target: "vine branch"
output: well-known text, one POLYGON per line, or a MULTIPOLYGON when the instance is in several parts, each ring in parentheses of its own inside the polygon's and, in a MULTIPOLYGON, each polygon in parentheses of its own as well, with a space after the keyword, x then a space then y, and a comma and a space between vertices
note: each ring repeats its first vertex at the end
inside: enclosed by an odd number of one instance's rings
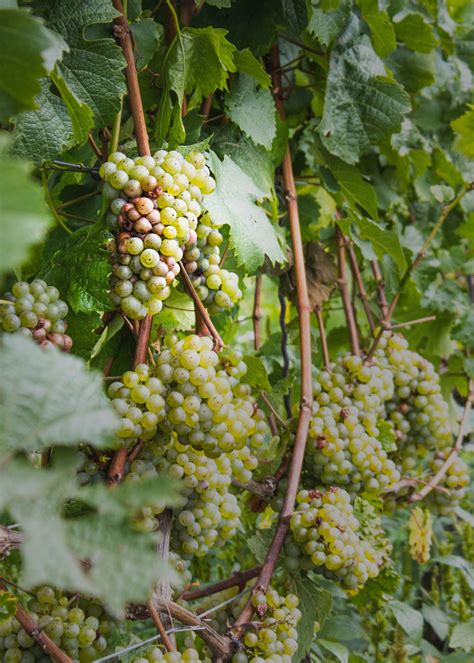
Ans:
POLYGON ((367 294, 353 245, 352 241, 346 238, 346 243, 352 272, 356 286, 357 284, 358 295, 361 301, 372 335, 374 334, 375 329, 375 325, 367 294))
POLYGON ((352 353, 357 356, 361 355, 356 323, 348 286, 345 247, 344 237, 339 227, 336 227, 338 264, 338 284, 340 292, 347 324, 350 344, 352 353))
POLYGON ((252 317, 254 333, 254 347, 257 352, 260 348, 261 342, 261 320, 262 316, 261 311, 261 297, 262 277, 261 275, 257 275, 255 282, 254 303, 252 317))
MULTIPOLYGON (((214 349, 218 352, 223 348, 224 344, 219 334, 212 321, 206 308, 200 299, 189 276, 186 271, 184 264, 180 261, 181 274, 186 288, 194 303, 196 311, 202 319, 203 323, 208 330, 214 341, 214 349)), ((198 315, 196 315, 196 319, 197 327, 199 327, 198 315)))
POLYGON ((236 571, 228 578, 213 584, 190 591, 187 591, 182 594, 180 598, 186 601, 192 601, 218 593, 226 589, 236 586, 242 589, 247 581, 257 576, 260 572, 262 567, 259 565, 245 571, 236 571))

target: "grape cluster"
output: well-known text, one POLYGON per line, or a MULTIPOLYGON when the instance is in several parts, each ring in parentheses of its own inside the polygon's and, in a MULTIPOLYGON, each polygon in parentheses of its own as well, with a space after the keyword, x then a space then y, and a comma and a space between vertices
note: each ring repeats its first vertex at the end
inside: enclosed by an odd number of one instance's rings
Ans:
MULTIPOLYGON (((37 589, 28 604, 28 610, 41 629, 75 662, 86 663, 97 659, 107 653, 107 641, 105 636, 110 632, 113 625, 104 612, 100 604, 92 600, 83 599, 75 600, 48 586, 44 586, 37 589)), ((16 619, 13 617, 0 623, 0 659, 6 663, 28 663, 36 661, 46 662, 50 660, 16 619)))
POLYGON ((232 663, 246 663, 250 660, 255 663, 260 663, 264 661, 278 661, 282 663, 291 663, 298 648, 298 639, 297 626, 301 618, 301 613, 298 608, 299 600, 297 596, 292 593, 282 597, 275 589, 269 588, 266 593, 262 591, 255 592, 252 597, 253 604, 261 620, 258 624, 247 631, 243 639, 245 650, 234 655, 232 663))
POLYGON ((204 214, 199 218, 196 230, 196 241, 188 243, 184 255, 184 262, 185 268, 191 278, 199 296, 211 312, 218 312, 222 310, 230 310, 242 297, 237 275, 221 267, 221 258, 219 246, 223 243, 223 236, 219 231, 220 225, 216 220, 211 218, 208 214, 204 214))
POLYGON ((448 406, 441 393, 439 378, 432 364, 416 352, 409 350, 407 340, 399 334, 387 334, 382 337, 376 356, 379 365, 386 367, 392 372, 395 386, 393 395, 385 405, 388 416, 394 427, 397 439, 397 458, 404 473, 414 470, 430 450, 447 448, 452 442, 452 434, 450 428, 448 406))
MULTIPOLYGON (((446 488, 450 493, 446 493, 438 490, 432 490, 427 498, 427 501, 431 510, 444 515, 449 515, 461 502, 466 493, 466 488, 470 482, 470 473, 469 468, 465 461, 461 458, 457 457, 454 461, 448 468, 444 476, 438 484, 441 488, 446 488)), ((430 476, 434 476, 443 465, 450 453, 449 449, 438 451, 429 464, 429 472, 430 476)))
POLYGON ((356 589, 364 585, 368 579, 376 577, 384 560, 379 550, 369 541, 362 538, 359 531, 360 524, 354 513, 349 494, 345 490, 338 488, 332 488, 326 491, 302 490, 297 494, 297 507, 289 522, 293 539, 285 548, 291 567, 301 566, 307 570, 318 569, 327 577, 340 581, 346 589, 356 589), (298 558, 301 553, 303 558, 298 558))
POLYGON ((220 356, 212 350, 213 345, 211 338, 189 335, 180 341, 174 334, 164 338, 164 349, 158 358, 155 374, 151 374, 149 366, 142 364, 124 374, 121 381, 112 382, 108 391, 113 406, 122 418, 117 433, 123 444, 129 446, 139 438, 147 440, 152 439, 158 429, 166 433, 176 432, 180 443, 202 450, 209 456, 217 457, 222 453, 243 449, 248 441, 256 448, 263 443, 262 428, 262 416, 256 408, 249 386, 240 381, 248 369, 239 350, 220 356))
POLYGON ((210 659, 206 657, 203 658, 195 648, 189 647, 181 651, 164 652, 158 647, 153 647, 131 659, 132 663, 152 663, 155 661, 161 661, 164 663, 200 663, 203 661, 209 661, 210 659))
POLYGON ((47 285, 42 279, 36 279, 30 283, 19 281, 13 284, 11 291, 2 296, 6 303, 0 303, 0 327, 4 332, 20 334, 28 338, 32 338, 43 347, 54 346, 64 351, 69 351, 72 346, 72 339, 66 334, 67 328, 67 323, 64 319, 69 311, 66 303, 59 299, 59 292, 56 287, 47 285))
POLYGON ((313 382, 314 398, 306 458, 306 465, 312 479, 329 486, 337 485, 345 487, 352 494, 363 492, 379 493, 400 479, 400 474, 394 462, 388 458, 380 440, 379 419, 383 418, 385 402, 393 396, 393 381, 391 371, 377 365, 364 365, 360 357, 346 355, 330 366, 332 371, 321 371, 313 382))

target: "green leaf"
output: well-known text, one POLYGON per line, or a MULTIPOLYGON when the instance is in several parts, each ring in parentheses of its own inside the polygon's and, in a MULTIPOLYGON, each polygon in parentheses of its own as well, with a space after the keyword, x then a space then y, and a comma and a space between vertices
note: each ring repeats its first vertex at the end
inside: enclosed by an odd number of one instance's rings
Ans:
POLYGON ((325 3, 320 0, 311 0, 311 13, 308 25, 308 31, 316 37, 322 45, 327 46, 340 34, 345 27, 349 18, 351 11, 351 2, 348 0, 342 0, 332 5, 327 10, 323 7, 325 3))
POLYGON ((405 44, 409 49, 423 53, 428 53, 434 49, 439 43, 439 42, 433 31, 433 29, 422 14, 417 12, 406 13, 400 21, 395 17, 394 25, 397 38, 405 44))
POLYGON ((397 450, 396 438, 395 433, 394 427, 391 421, 381 420, 377 422, 377 427, 379 431, 379 434, 377 438, 379 440, 384 451, 387 453, 393 452, 397 450))
POLYGON ((80 101, 68 86, 64 79, 57 69, 51 73, 51 77, 59 92, 68 112, 72 124, 74 144, 81 143, 85 141, 91 128, 93 127, 93 114, 91 108, 86 104, 80 101))
POLYGON ((434 558, 432 562, 452 567, 460 570, 464 577, 471 591, 474 591, 474 565, 462 557, 455 555, 443 555, 445 556, 434 558))
POLYGON ((347 647, 337 642, 336 642, 320 638, 318 640, 318 644, 322 647, 327 650, 341 663, 348 663, 349 659, 349 651, 347 647))
POLYGON ((446 203, 452 200, 455 196, 453 188, 451 186, 441 185, 434 185, 430 187, 431 193, 437 202, 442 203, 446 203))
POLYGON ((424 604, 422 608, 423 617, 433 629, 440 640, 443 641, 447 638, 450 627, 450 621, 445 612, 436 606, 424 604))
POLYGON ((305 0, 281 0, 283 15, 291 30, 298 36, 306 27, 308 22, 308 14, 305 0))
POLYGON ((86 226, 65 238, 62 246, 55 251, 41 272, 41 276, 50 284, 58 287, 76 312, 89 312, 109 310, 113 308, 108 295, 108 278, 111 271, 110 254, 103 246, 108 237, 108 233, 100 221, 92 226, 86 226))
POLYGON ((164 38, 164 30, 162 25, 157 23, 151 18, 145 18, 131 25, 130 27, 133 37, 133 41, 135 49, 136 63, 137 69, 140 70, 146 67, 152 58, 155 52, 159 49, 164 38))
POLYGON ((426 54, 416 53, 400 45, 396 50, 388 59, 387 64, 390 68, 398 81, 403 85, 408 92, 413 93, 434 83, 436 74, 435 67, 436 62, 434 53, 426 54))
POLYGON ((0 121, 5 121, 20 111, 36 108, 35 98, 40 91, 40 78, 49 73, 68 47, 62 38, 45 27, 40 20, 32 16, 26 9, 0 8, 0 121))
POLYGON ((469 109, 465 113, 455 120, 451 122, 451 126, 456 135, 456 139, 454 145, 455 149, 469 157, 474 158, 474 105, 468 104, 469 109))
POLYGON ((376 223, 366 218, 354 215, 353 217, 357 225, 359 235, 362 240, 368 240, 371 242, 375 252, 381 261, 386 254, 392 257, 398 268, 399 275, 402 276, 407 268, 407 262, 402 248, 400 242, 399 235, 394 231, 389 231, 384 229, 376 223))
POLYGON ((358 205, 369 213, 374 219, 378 219, 378 203, 375 191, 373 187, 370 183, 363 179, 361 173, 357 167, 348 164, 338 158, 326 153, 325 158, 327 165, 340 187, 342 192, 348 201, 354 205, 358 205))
POLYGON ((54 349, 46 351, 28 339, 13 335, 5 335, 0 346, 0 369, 3 379, 0 389, 0 408, 2 424, 0 435, 0 447, 2 454, 9 449, 22 449, 34 451, 56 444, 71 445, 86 441, 95 446, 105 446, 117 423, 117 419, 103 391, 100 375, 86 371, 82 361, 75 357, 62 354, 54 349))
POLYGON ((255 558, 258 563, 263 563, 266 557, 266 555, 274 533, 272 529, 258 531, 258 533, 250 537, 247 541, 249 549, 255 558))
POLYGON ((382 58, 386 58, 396 47, 396 40, 394 28, 389 16, 386 12, 380 9, 378 0, 357 0, 361 11, 362 17, 369 27, 371 31, 371 38, 375 51, 382 58))
POLYGON ((194 308, 189 296, 185 293, 179 291, 175 288, 173 288, 169 297, 165 302, 162 310, 159 315, 155 316, 153 319, 154 326, 163 328, 164 331, 185 331, 191 328, 194 323, 194 308))
POLYGON ((51 584, 99 598, 114 616, 123 616, 123 608, 127 602, 145 602, 157 581, 166 579, 174 582, 176 578, 156 554, 157 535, 138 532, 131 527, 129 519, 139 511, 137 507, 160 501, 172 505, 176 496, 168 481, 158 478, 146 482, 146 486, 134 484, 120 486, 108 496, 105 487, 101 487, 103 499, 97 499, 99 494, 96 488, 78 487, 76 477, 76 457, 53 454, 53 467, 45 470, 37 469, 25 461, 17 460, 10 462, 0 487, 0 504, 20 525, 26 539, 21 549, 22 561, 22 586, 30 588, 43 584, 51 584), (64 507, 74 497, 95 507, 81 516, 63 518, 64 507), (87 566, 81 564, 80 560, 88 560, 87 566))
POLYGON ((416 644, 420 644, 423 631, 423 616, 419 611, 414 609, 406 603, 394 600, 391 600, 388 604, 397 622, 402 628, 410 639, 416 644))
POLYGON ((257 58, 253 54, 248 48, 247 48, 240 51, 236 51, 234 54, 234 62, 238 71, 253 77, 262 88, 268 88, 271 84, 271 78, 257 58))
POLYGON ((273 264, 277 262, 282 263, 286 260, 278 241, 276 232, 262 207, 258 206, 256 202, 265 198, 266 194, 258 189, 250 178, 227 155, 222 162, 212 151, 209 162, 217 183, 216 191, 211 195, 205 198, 204 205, 213 219, 222 224, 228 224, 230 228, 230 242, 239 264, 244 266, 249 273, 253 273, 264 261, 266 255, 273 264))
POLYGON ((323 115, 319 129, 322 142, 328 150, 348 163, 355 164, 363 153, 372 145, 383 141, 399 128, 404 117, 411 109, 409 97, 402 87, 386 75, 383 63, 375 53, 367 36, 356 36, 351 42, 345 33, 332 50, 326 89, 323 115))
POLYGON ((13 158, 6 153, 8 143, 4 135, 0 141, 0 216, 4 219, 2 237, 2 241, 0 245, 0 274, 19 267, 27 258, 30 248, 40 241, 45 235, 52 222, 52 218, 46 209, 41 188, 38 183, 30 177, 31 167, 26 161, 13 158))
POLYGON ((454 627, 450 640, 449 645, 450 648, 460 648, 467 652, 472 652, 474 649, 474 620, 471 619, 469 622, 458 624, 454 627))
MULTIPOLYGON (((98 338, 95 331, 100 328, 103 324, 101 317, 98 312, 84 313, 76 313, 70 309, 67 317, 68 329, 68 333, 73 339, 73 346, 71 352, 87 361, 90 360, 94 349, 99 342, 103 335, 107 335, 108 325, 102 335, 98 338)), ((118 316, 121 320, 123 325, 123 319, 118 316)))
POLYGON ((293 581, 293 590, 298 596, 300 601, 299 608, 301 612, 301 619, 297 627, 298 633, 298 649, 295 655, 295 660, 301 661, 310 649, 312 643, 316 637, 314 630, 314 623, 318 622, 321 629, 327 617, 331 611, 333 602, 330 592, 318 586, 308 578, 296 577, 293 581))
POLYGON ((275 106, 271 91, 263 89, 258 90, 256 83, 251 77, 241 74, 238 79, 226 101, 227 113, 231 120, 238 126, 256 143, 263 146, 268 150, 270 149, 276 134, 275 106))
POLYGON ((266 391, 271 391, 271 386, 268 379, 267 371, 261 359, 252 355, 249 355, 242 358, 247 366, 247 372, 245 376, 245 382, 256 389, 266 391))

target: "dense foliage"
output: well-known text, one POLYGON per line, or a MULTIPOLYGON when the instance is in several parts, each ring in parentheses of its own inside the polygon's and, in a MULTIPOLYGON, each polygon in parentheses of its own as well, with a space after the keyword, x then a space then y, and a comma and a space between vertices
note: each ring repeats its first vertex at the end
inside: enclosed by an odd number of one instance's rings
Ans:
POLYGON ((473 465, 474 335, 474 10, 466 0, 164 0, 56 0, 0 1, 0 190, 3 232, 0 248, 0 659, 6 663, 42 661, 182 661, 394 663, 469 663, 474 653, 474 496, 469 483, 473 465))

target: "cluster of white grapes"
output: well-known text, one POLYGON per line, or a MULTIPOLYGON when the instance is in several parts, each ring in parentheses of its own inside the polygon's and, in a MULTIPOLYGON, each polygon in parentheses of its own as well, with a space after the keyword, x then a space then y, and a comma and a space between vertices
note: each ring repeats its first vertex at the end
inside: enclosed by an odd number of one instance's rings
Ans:
POLYGON ((292 569, 296 566, 293 560, 298 559, 298 566, 308 570, 318 570, 331 579, 338 580, 345 588, 354 590, 363 586, 368 579, 377 576, 384 561, 384 557, 372 541, 364 539, 359 529, 360 525, 354 513, 350 496, 345 490, 338 488, 332 488, 323 491, 311 490, 300 490, 297 496, 297 507, 290 520, 290 527, 293 539, 287 543, 285 550, 292 569))
MULTIPOLYGON (((31 616, 43 631, 59 647, 76 663, 87 663, 96 660, 107 653, 107 636, 114 626, 99 603, 93 600, 72 598, 48 586, 43 586, 36 589, 27 606, 31 616)), ((50 659, 23 628, 15 617, 0 622, 0 659, 5 663, 32 663, 37 661, 47 663, 50 659)))
POLYGON ((132 663, 152 663, 156 661, 161 661, 164 663, 203 663, 212 660, 208 657, 204 657, 193 647, 188 647, 182 651, 177 650, 169 652, 163 651, 158 647, 151 647, 139 655, 135 656, 131 659, 132 663))
POLYGON ((242 297, 237 275, 221 267, 221 261, 220 246, 223 241, 223 237, 219 230, 220 224, 207 213, 200 216, 196 232, 197 238, 195 244, 191 246, 187 246, 184 255, 185 268, 194 284, 199 296, 211 312, 218 312, 222 310, 230 310, 242 297))
POLYGON ((131 159, 121 152, 113 152, 100 169, 100 175, 105 181, 103 190, 110 203, 107 219, 109 226, 116 232, 115 261, 111 282, 111 299, 131 319, 142 319, 147 315, 155 315, 161 311, 163 303, 170 295, 170 287, 180 270, 180 261, 184 259, 187 271, 196 279, 204 278, 207 286, 199 288, 199 294, 207 303, 214 300, 217 307, 230 308, 241 295, 237 276, 220 268, 219 244, 223 238, 206 215, 202 215, 203 196, 214 191, 215 183, 205 162, 205 154, 194 151, 184 156, 178 151, 159 150, 152 156, 143 156, 131 159))
POLYGON ((127 371, 120 381, 113 381, 107 390, 114 408, 121 417, 120 425, 117 430, 118 441, 129 447, 139 439, 151 440, 158 429, 166 433, 176 432, 179 442, 205 452, 207 456, 216 457, 222 453, 242 449, 249 441, 251 448, 258 449, 263 443, 262 429, 266 431, 266 425, 262 415, 257 409, 249 386, 241 381, 248 369, 239 350, 220 355, 214 352, 212 338, 189 335, 180 340, 176 335, 167 335, 164 340, 164 348, 158 357, 156 369, 152 373, 147 365, 141 364, 132 371, 127 371))
POLYGON ((55 286, 48 286, 43 279, 35 279, 30 283, 23 281, 19 281, 13 284, 11 291, 2 296, 4 301, 0 304, 0 329, 5 332, 18 334, 32 339, 43 347, 54 346, 66 352, 72 348, 72 339, 66 334, 67 328, 67 323, 64 319, 68 312, 68 305, 63 301, 59 299, 59 291, 55 286))
POLYGON ((400 474, 395 464, 387 455, 380 440, 379 420, 383 417, 385 403, 393 394, 393 379, 390 370, 375 364, 365 366, 359 356, 346 355, 331 365, 331 371, 320 371, 313 382, 314 399, 306 457, 306 466, 312 482, 330 486, 343 486, 353 495, 363 492, 380 493, 400 479, 400 474))

